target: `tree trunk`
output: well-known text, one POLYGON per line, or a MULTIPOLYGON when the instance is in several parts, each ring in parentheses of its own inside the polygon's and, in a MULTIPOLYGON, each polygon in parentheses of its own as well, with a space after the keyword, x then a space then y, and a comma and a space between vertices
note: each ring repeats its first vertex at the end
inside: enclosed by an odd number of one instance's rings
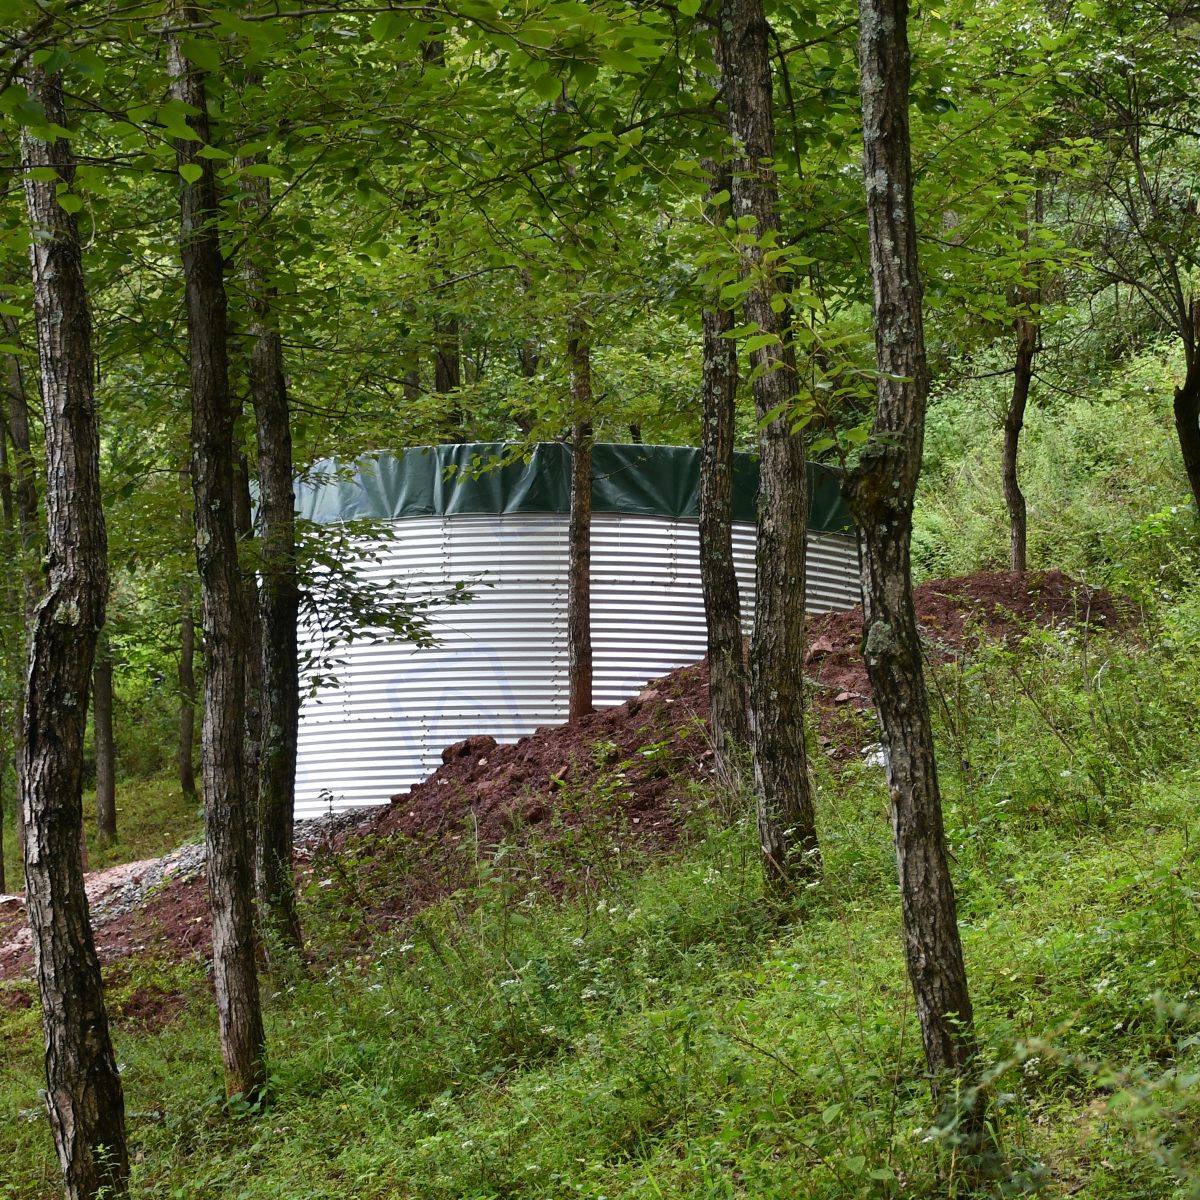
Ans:
POLYGON ((195 643, 191 588, 185 583, 181 588, 181 639, 178 678, 180 697, 180 711, 179 742, 177 756, 178 770, 181 791, 185 797, 195 797, 197 793, 194 771, 194 721, 196 701, 196 688, 194 670, 195 643))
POLYGON ((1185 470, 1196 507, 1200 514, 1200 349, 1196 345, 1200 331, 1200 299, 1192 302, 1190 313, 1191 336, 1185 340, 1187 370, 1183 386, 1175 388, 1173 408, 1175 424, 1185 470))
MULTIPOLYGON (((251 570, 242 572, 242 608, 246 641, 245 650, 245 721, 244 740, 245 820, 248 862, 253 883, 257 851, 259 773, 259 757, 262 735, 262 631, 259 607, 259 589, 256 573, 251 570)), ((239 543, 251 542, 254 536, 252 503, 248 460, 243 450, 235 452, 235 528, 239 543)))
POLYGON ((865 176, 878 377, 876 422, 859 464, 846 480, 845 491, 858 529, 864 606, 864 656, 880 719, 885 752, 901 893, 906 955, 928 1066, 937 1092, 945 1073, 965 1073, 975 1052, 973 1020, 945 842, 937 772, 912 590, 910 554, 913 504, 922 456, 927 385, 908 120, 910 61, 905 0, 860 0, 860 48, 865 176))
POLYGON ((572 315, 568 339, 568 354, 570 362, 570 390, 573 416, 569 538, 568 607, 569 720, 573 723, 592 711, 592 652, 590 611, 590 556, 593 430, 591 418, 590 350, 585 321, 572 315))
POLYGON ((1026 572, 1027 516, 1026 501, 1019 485, 1017 472, 1019 445, 1030 387, 1036 345, 1037 327, 1025 316, 1017 320, 1017 346, 1012 397, 1004 425, 1003 464, 1003 485, 1010 523, 1010 569, 1015 572, 1026 572))
MULTIPOLYGON (((107 545, 100 486, 98 425, 92 390, 93 366, 90 317, 76 220, 58 206, 55 183, 32 179, 32 170, 52 168, 67 185, 75 178, 73 152, 66 138, 47 143, 23 134, 26 206, 34 236, 30 250, 46 445, 48 593, 36 612, 29 651, 23 756, 27 909, 42 1006, 46 1050, 47 1106, 68 1200, 125 1193, 129 1171, 122 1087, 113 1052, 103 1000, 101 972, 90 926, 81 855, 83 750, 89 688, 98 629, 104 624, 107 589, 107 545)), ((33 67, 25 86, 44 106, 48 122, 67 126, 60 76, 33 67)))
POLYGON ((405 373, 402 380, 405 399, 410 405, 420 399, 421 391, 420 371, 418 367, 414 367, 405 373))
POLYGON ((96 796, 97 832, 99 844, 106 847, 117 839, 117 828, 115 798, 115 752, 113 728, 113 664, 110 656, 97 656, 93 674, 93 719, 96 762, 96 796))
MULTIPOLYGON (((1013 393, 1005 421, 1002 467, 1003 486, 1010 520, 1010 570, 1023 573, 1027 570, 1027 511, 1025 498, 1019 485, 1018 474, 1019 445, 1030 389, 1038 335, 1037 316, 1041 299, 1040 285, 1031 286, 1023 282, 1012 298, 1019 314, 1015 323, 1017 338, 1013 393)), ((1043 219, 1043 192, 1039 186, 1034 195, 1033 224, 1040 227, 1043 219)), ((1022 269, 1026 279, 1035 268, 1027 262, 1022 269)), ((1029 245, 1030 232, 1028 225, 1023 236, 1025 247, 1029 245)))
POLYGON ((271 263, 269 243, 261 228, 271 217, 270 183, 266 178, 248 177, 244 184, 249 190, 246 206, 258 226, 248 242, 244 268, 252 339, 250 385, 256 420, 260 493, 259 510, 262 585, 259 594, 262 656, 262 736, 260 760, 256 884, 262 922, 281 942, 298 950, 303 944, 296 901, 293 862, 294 800, 299 708, 297 624, 299 600, 295 558, 295 505, 289 411, 280 334, 274 320, 275 288, 270 284, 271 263))
MULTIPOLYGON (((19 611, 18 593, 13 567, 15 559, 14 507, 9 464, 7 420, 0 416, 0 551, 4 564, 5 606, 14 617, 19 611)), ((8 747, 0 743, 0 893, 7 893, 4 851, 4 829, 5 807, 3 796, 3 784, 8 747)), ((5 645, 10 655, 8 669, 15 680, 20 674, 15 647, 10 642, 5 645)), ((4 718, 4 703, 0 698, 0 738, 4 735, 7 727, 4 718)), ((15 369, 15 357, 11 361, 15 369)), ((15 704, 12 712, 15 718, 15 704)))
POLYGON ((773 312, 772 300, 786 290, 787 275, 773 275, 766 255, 779 245, 778 189, 771 164, 775 158, 769 35, 762 0, 723 0, 720 22, 720 57, 733 141, 733 210, 738 219, 754 218, 753 238, 743 249, 743 277, 756 279, 744 299, 744 321, 781 340, 750 353, 755 404, 759 422, 760 489, 757 524, 755 625, 750 649, 749 688, 753 758, 761 849, 768 890, 782 892, 821 871, 811 782, 808 772, 804 730, 805 567, 808 515, 807 475, 802 437, 792 433, 790 407, 796 388, 795 358, 787 341, 787 316, 773 312), (783 412, 763 425, 769 413, 783 412))
MULTIPOLYGON (((719 306, 715 294, 708 297, 702 313, 703 335, 701 457, 699 495, 699 546, 701 579, 708 635, 709 693, 713 747, 719 777, 729 782, 737 778, 739 754, 750 745, 739 589, 733 557, 731 533, 735 423, 738 374, 736 341, 726 335, 736 326, 732 311, 719 306)), ((704 166, 712 179, 712 194, 728 189, 730 182, 710 160, 704 166)), ((709 217, 715 224, 722 218, 715 206, 709 217)))
MULTIPOLYGON (((210 140, 203 75, 188 64, 173 38, 168 46, 172 96, 198 112, 186 119, 201 141, 176 141, 178 165, 200 167, 199 180, 181 185, 181 241, 188 318, 192 404, 192 474, 205 664, 201 751, 215 986, 227 1094, 249 1096, 263 1083, 264 1035, 255 962, 251 876, 245 824, 244 730, 245 712, 245 643, 244 598, 234 517, 233 410, 229 395, 226 297, 217 225, 219 203, 213 162, 194 153, 210 140)), ((203 19, 194 9, 181 9, 180 14, 188 24, 203 19)))
MULTIPOLYGON (((23 660, 35 612, 42 593, 42 582, 38 565, 40 536, 38 502, 29 428, 28 407, 20 361, 14 356, 9 356, 8 400, 9 433, 13 448, 12 468, 15 473, 18 528, 21 548, 23 630, 21 641, 21 655, 23 660)), ((25 672, 23 663, 16 675, 13 727, 15 760, 17 765, 18 795, 24 795, 23 763, 25 672)), ((24 855, 24 805, 18 802, 16 827, 19 852, 24 855)), ((20 334, 15 318, 5 317, 4 322, 9 339, 15 343, 20 334)))
POLYGON ((454 393, 461 385, 461 372, 459 346, 459 322, 456 315, 434 321, 434 333, 436 353, 435 366, 435 391, 441 394, 454 393))

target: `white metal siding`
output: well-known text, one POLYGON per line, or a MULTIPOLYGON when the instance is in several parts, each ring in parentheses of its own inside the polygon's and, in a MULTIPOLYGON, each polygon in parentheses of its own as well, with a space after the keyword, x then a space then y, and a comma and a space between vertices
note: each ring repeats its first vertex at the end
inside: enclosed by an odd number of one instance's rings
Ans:
MULTIPOLYGON (((438 611, 433 624, 440 642, 436 649, 416 651, 405 645, 351 646, 339 687, 304 703, 301 714, 296 816, 386 802, 389 796, 426 777, 438 765, 443 747, 470 734, 487 733, 505 742, 567 719, 566 593, 568 516, 513 514, 410 519, 397 523, 399 536, 370 573, 437 589, 461 580, 472 581, 475 600, 438 611)), ((696 521, 599 514, 593 516, 592 559, 593 694, 597 707, 619 703, 671 669, 703 658, 706 648, 696 521)), ((857 557, 853 539, 834 535, 811 536, 806 593, 811 611, 849 608, 858 602, 857 557)), ((734 550, 747 632, 754 608, 754 526, 734 526, 734 550)))

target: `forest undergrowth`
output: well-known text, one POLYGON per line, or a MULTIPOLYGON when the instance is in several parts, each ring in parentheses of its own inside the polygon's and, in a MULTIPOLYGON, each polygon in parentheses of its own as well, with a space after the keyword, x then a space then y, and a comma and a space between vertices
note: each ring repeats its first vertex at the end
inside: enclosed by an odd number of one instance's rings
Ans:
MULTIPOLYGON (((686 837, 669 859, 614 855, 605 804, 579 804, 598 827, 555 848, 478 846, 474 881, 445 903, 366 940, 354 892, 370 863, 320 858, 302 903, 315 961, 278 970, 265 981, 271 1090, 264 1102, 225 1104, 205 965, 132 958, 108 972, 135 1161, 133 1194, 164 1197, 732 1197, 1046 1195, 1157 1197, 1200 1195, 1200 930, 1194 725, 1200 606, 1187 600, 1158 609, 1133 640, 1063 628, 1031 629, 929 668, 959 909, 981 1045, 988 1135, 982 1148, 960 1135, 951 1106, 933 1106, 903 965, 899 907, 883 770, 869 759, 840 765, 816 755, 824 879, 781 910, 765 903, 747 797, 694 789, 686 837), (582 881, 569 899, 552 898, 538 875, 549 863, 582 881)), ((60 1185, 40 1089, 41 1034, 32 984, 7 985, 0 996, 0 1195, 52 1197, 60 1185)), ((596 786, 599 798, 620 791, 617 774, 596 786)))

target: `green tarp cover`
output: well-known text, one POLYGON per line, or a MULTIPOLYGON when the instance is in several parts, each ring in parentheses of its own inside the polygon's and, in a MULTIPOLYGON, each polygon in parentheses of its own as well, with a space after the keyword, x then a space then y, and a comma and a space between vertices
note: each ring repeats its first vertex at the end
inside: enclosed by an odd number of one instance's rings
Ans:
MULTIPOLYGON (((507 448, 502 442, 412 448, 398 453, 366 454, 345 468, 332 459, 317 464, 297 484, 297 508, 302 517, 318 522, 371 518, 394 520, 435 515, 569 512, 570 449, 563 443, 538 443, 528 463, 520 461, 475 475, 480 465, 500 460, 507 448)), ((596 444, 593 454, 593 511, 670 518, 697 518, 700 454, 696 448, 629 444, 596 444)), ((852 533, 853 524, 840 492, 840 473, 834 468, 809 462, 810 528, 818 532, 852 533)), ((735 454, 733 520, 754 523, 759 479, 758 461, 753 455, 735 454)))

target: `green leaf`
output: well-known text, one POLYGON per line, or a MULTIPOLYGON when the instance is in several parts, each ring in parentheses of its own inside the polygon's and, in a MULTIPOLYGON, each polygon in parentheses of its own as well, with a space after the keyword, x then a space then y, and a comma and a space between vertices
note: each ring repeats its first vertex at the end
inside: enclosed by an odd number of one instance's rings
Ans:
POLYGON ((620 72, 629 73, 641 73, 644 65, 636 58, 628 52, 619 50, 605 50, 599 55, 603 62, 620 72))
POLYGON ((209 73, 218 73, 221 68, 221 60, 219 46, 211 40, 182 40, 180 44, 180 50, 187 59, 202 70, 209 73))
POLYGON ((827 1126, 839 1115, 843 1107, 842 1103, 834 1103, 823 1110, 821 1117, 823 1124, 827 1126))
POLYGON ((381 42, 398 39, 406 33, 411 22, 406 15, 393 12, 380 14, 371 22, 370 31, 372 37, 376 42, 381 42))
POLYGON ((864 1170, 866 1160, 864 1155, 855 1155, 845 1160, 845 1164, 848 1170, 853 1174, 858 1175, 864 1170))
POLYGON ((75 195, 67 193, 57 197, 57 201, 61 209, 68 214, 73 214, 81 211, 84 206, 83 199, 75 195))
POLYGON ((734 339, 751 335, 758 332, 760 328, 757 322, 752 322, 745 325, 735 327, 735 328, 720 335, 723 338, 734 339))
POLYGON ((227 160, 233 156, 228 152, 209 145, 205 145, 196 151, 196 155, 201 158, 219 160, 227 160))
POLYGON ((165 132, 174 139, 182 141, 202 141, 197 133, 184 123, 182 119, 172 115, 164 125, 165 132))
POLYGON ((70 63, 71 55, 67 50, 61 47, 57 47, 52 50, 46 49, 36 51, 33 56, 34 65, 42 66, 48 76, 57 73, 70 63))
POLYGON ((780 344, 780 339, 777 334, 769 333, 757 335, 748 339, 744 345, 744 349, 748 354, 770 345, 780 344))
POLYGON ((679 11, 684 15, 690 17, 695 17, 701 6, 701 0, 680 0, 679 7, 679 11))
POLYGON ((41 182, 57 181, 61 178, 58 173, 54 168, 46 167, 31 168, 27 173, 28 178, 41 182))
POLYGON ((546 73, 537 78, 533 83, 533 90, 538 97, 548 102, 556 100, 562 96, 562 81, 552 73, 546 73))
POLYGON ((203 169, 198 165, 189 163, 179 167, 179 173, 188 184, 194 184, 203 176, 203 169))

